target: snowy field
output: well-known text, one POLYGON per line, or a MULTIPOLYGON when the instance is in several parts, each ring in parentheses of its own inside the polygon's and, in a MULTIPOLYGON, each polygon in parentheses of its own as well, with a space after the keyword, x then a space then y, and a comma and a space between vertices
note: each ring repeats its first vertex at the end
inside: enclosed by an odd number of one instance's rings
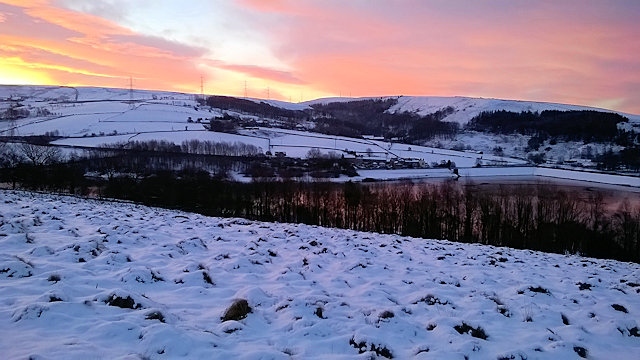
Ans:
POLYGON ((262 223, 238 219, 222 219, 128 204, 22 192, 0 191, 0 347, 3 359, 170 359, 367 359, 371 358, 482 359, 637 359, 640 352, 640 266, 636 264, 508 249, 296 225, 262 223), (252 310, 242 319, 222 321, 225 311, 236 299, 244 299, 252 310))
MULTIPOLYGON (((265 151, 284 152, 289 156, 304 158, 313 147, 325 154, 334 153, 339 156, 356 154, 381 161, 403 158, 422 159, 430 165, 451 160, 460 168, 472 167, 478 163, 485 165, 520 165, 525 163, 527 136, 492 136, 476 133, 462 133, 454 139, 435 139, 425 146, 419 146, 323 135, 317 133, 277 129, 241 130, 242 137, 205 132, 202 124, 212 117, 227 113, 237 116, 262 120, 254 116, 198 106, 195 95, 169 92, 104 88, 25 86, 0 86, 0 110, 17 102, 28 108, 32 116, 12 122, 0 122, 0 135, 40 135, 53 132, 68 138, 59 140, 54 144, 74 146, 100 146, 117 142, 155 140, 171 141, 179 145, 182 141, 192 139, 215 141, 238 141, 257 146, 265 151), (493 148, 503 148, 506 157, 493 156, 493 148), (473 152, 446 150, 441 147, 474 150, 473 152), (47 111, 48 115, 37 115, 47 111)), ((594 109, 582 106, 521 101, 456 97, 402 97, 390 112, 412 112, 425 115, 450 107, 455 110, 443 120, 463 125, 482 111, 506 110, 511 111, 576 110, 594 109)), ((567 160, 580 157, 583 144, 561 143, 550 147, 546 157, 552 161, 567 160)), ((361 100, 356 98, 329 98, 300 103, 290 103, 273 100, 249 99, 258 102, 265 102, 278 107, 295 110, 307 109, 314 103, 361 100)), ((629 117, 631 126, 640 124, 640 115, 622 114, 629 117)), ((593 144, 591 150, 597 153, 604 152, 604 145, 593 144)))

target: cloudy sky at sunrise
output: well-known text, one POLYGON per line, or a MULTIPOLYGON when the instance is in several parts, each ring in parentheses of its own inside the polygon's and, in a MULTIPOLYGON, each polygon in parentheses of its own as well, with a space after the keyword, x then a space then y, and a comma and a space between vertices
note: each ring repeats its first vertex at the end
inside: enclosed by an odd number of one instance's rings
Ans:
POLYGON ((165 0, 0 0, 0 83, 80 85, 128 88, 130 76, 136 88, 167 90, 200 93, 200 78, 204 78, 204 92, 244 96, 246 82, 248 96, 297 101, 329 96, 431 95, 450 96, 454 95, 557 102, 596 106, 640 114, 640 0, 483 0, 165 0))

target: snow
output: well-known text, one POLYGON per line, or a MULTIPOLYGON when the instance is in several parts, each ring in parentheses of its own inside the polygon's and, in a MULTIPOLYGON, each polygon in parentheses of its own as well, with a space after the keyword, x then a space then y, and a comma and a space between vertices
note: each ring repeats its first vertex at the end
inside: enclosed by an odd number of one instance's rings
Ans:
MULTIPOLYGON (((443 121, 456 122, 462 125, 466 124, 468 121, 482 112, 489 111, 504 110, 518 113, 527 111, 536 112, 540 112, 546 110, 557 110, 561 111, 580 110, 590 110, 615 112, 610 110, 586 106, 540 102, 527 101, 461 97, 416 96, 415 96, 402 96, 398 98, 398 103, 389 109, 388 111, 392 113, 399 112, 413 112, 422 115, 428 115, 451 106, 455 112, 443 119, 443 121)), ((628 117, 631 122, 640 123, 640 115, 620 113, 622 115, 628 117)))
POLYGON ((0 191, 0 345, 4 358, 64 359, 209 358, 258 359, 362 359, 391 354, 394 358, 463 359, 527 358, 532 359, 576 359, 582 347, 592 359, 635 359, 640 350, 638 315, 640 311, 640 268, 638 264, 492 247, 288 224, 271 224, 238 219, 216 218, 119 202, 108 202, 26 192, 0 191), (244 319, 221 322, 221 316, 234 299, 246 299, 252 310, 244 319), (133 309, 107 305, 114 297, 131 298, 133 309), (463 323, 485 331, 487 339, 478 338, 477 331, 456 331, 463 323))

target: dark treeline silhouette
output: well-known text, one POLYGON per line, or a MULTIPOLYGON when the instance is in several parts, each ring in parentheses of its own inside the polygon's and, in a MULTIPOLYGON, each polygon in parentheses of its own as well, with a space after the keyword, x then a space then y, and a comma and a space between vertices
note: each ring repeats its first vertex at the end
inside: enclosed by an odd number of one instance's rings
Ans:
POLYGON ((623 149, 616 153, 609 149, 600 155, 596 156, 595 160, 597 164, 598 169, 611 171, 626 170, 638 172, 640 169, 640 146, 634 145, 623 149))
MULTIPOLYGON (((4 156, 0 164, 0 182, 11 187, 86 195, 91 194, 198 212, 208 215, 242 217, 258 220, 299 223, 403 235, 557 252, 581 253, 588 256, 640 261, 640 207, 624 203, 614 212, 597 191, 585 193, 567 191, 561 187, 545 184, 534 186, 500 186, 488 189, 455 182, 436 184, 401 182, 371 184, 291 181, 286 179, 301 178, 305 173, 321 172, 332 176, 349 171, 348 160, 319 157, 301 161, 277 157, 204 155, 218 150, 207 150, 207 142, 187 141, 181 147, 165 142, 134 143, 135 150, 118 148, 93 150, 83 157, 74 157, 66 162, 29 160, 29 145, 41 150, 42 146, 29 144, 3 144, 2 154, 16 157, 4 156), (230 172, 252 174, 255 180, 249 183, 229 182, 230 172)), ((242 144, 222 144, 225 151, 253 152, 242 144)))
POLYGON ((441 120, 454 111, 452 107, 445 108, 434 113, 423 116, 408 112, 387 112, 390 108, 399 101, 395 98, 387 98, 385 99, 371 99, 342 102, 321 103, 312 105, 314 112, 316 124, 316 131, 332 135, 337 135, 357 137, 364 135, 371 135, 382 136, 388 139, 396 138, 409 143, 415 143, 421 140, 427 140, 437 136, 454 136, 458 130, 458 123, 445 122, 441 120))
POLYGON ((241 217, 258 220, 308 224, 349 229, 492 245, 559 253, 580 253, 587 256, 625 260, 640 261, 640 209, 634 209, 626 203, 614 212, 607 211, 602 196, 595 194, 585 198, 551 185, 523 186, 501 186, 494 190, 480 189, 449 182, 435 184, 394 183, 374 184, 315 182, 263 182, 241 183, 210 179, 207 173, 196 171, 177 174, 167 172, 137 181, 129 178, 116 178, 107 184, 104 191, 105 196, 123 198, 152 205, 196 211, 207 215, 241 217))
POLYGON ((226 96, 209 96, 206 100, 206 105, 223 110, 228 110, 257 115, 270 118, 302 119, 306 119, 308 115, 303 111, 283 109, 283 108, 273 106, 265 102, 258 102, 245 99, 226 96))
POLYGON ((627 122, 627 118, 616 113, 602 112, 589 110, 579 111, 567 111, 547 110, 540 112, 524 112, 518 113, 501 110, 495 111, 483 112, 471 119, 467 125, 467 129, 502 134, 509 134, 516 133, 526 135, 532 135, 541 134, 562 140, 592 142, 614 142, 621 138, 627 138, 617 126, 618 123, 627 122))
POLYGON ((181 154, 156 156, 149 154, 138 154, 134 156, 115 156, 42 166, 22 165, 9 169, 2 169, 0 181, 11 184, 17 188, 73 193, 129 200, 149 205, 198 212, 209 216, 241 217, 255 220, 300 223, 365 231, 484 244, 559 253, 580 253, 587 256, 640 262, 640 209, 625 202, 616 210, 609 209, 602 196, 595 192, 583 193, 568 191, 554 185, 508 186, 503 185, 488 189, 455 182, 432 184, 404 182, 363 184, 350 183, 275 181, 234 182, 226 180, 225 172, 234 167, 247 167, 246 163, 219 158, 215 164, 210 162, 211 157, 181 154), (88 170, 101 168, 108 175, 99 177, 86 176, 88 170), (139 172, 144 166, 154 170, 146 174, 139 172))

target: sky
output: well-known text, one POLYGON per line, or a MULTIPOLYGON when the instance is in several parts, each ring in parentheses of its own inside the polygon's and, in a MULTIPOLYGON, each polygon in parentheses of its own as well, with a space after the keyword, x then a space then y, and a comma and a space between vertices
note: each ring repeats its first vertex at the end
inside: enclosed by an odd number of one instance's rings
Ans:
POLYGON ((33 84, 129 88, 131 82, 135 88, 254 97, 295 102, 330 96, 388 96, 401 95, 464 96, 554 102, 593 106, 640 114, 640 20, 640 0, 483 0, 191 0, 187 2, 179 0, 0 0, 0 84, 33 84))

